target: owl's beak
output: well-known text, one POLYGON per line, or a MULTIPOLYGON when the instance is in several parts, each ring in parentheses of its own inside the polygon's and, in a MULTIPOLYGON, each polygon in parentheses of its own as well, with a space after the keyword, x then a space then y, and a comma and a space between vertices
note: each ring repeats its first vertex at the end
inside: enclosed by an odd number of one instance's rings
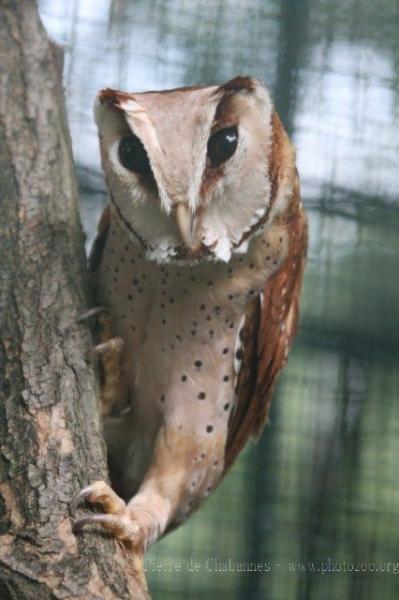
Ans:
POLYGON ((187 205, 180 202, 176 205, 176 222, 178 230, 184 243, 191 251, 196 251, 200 249, 201 243, 195 239, 194 230, 194 216, 187 205))

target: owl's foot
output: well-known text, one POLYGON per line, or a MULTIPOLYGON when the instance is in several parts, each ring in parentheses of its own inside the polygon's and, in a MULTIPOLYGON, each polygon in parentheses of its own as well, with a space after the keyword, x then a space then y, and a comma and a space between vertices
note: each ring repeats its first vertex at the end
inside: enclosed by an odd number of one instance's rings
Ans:
POLYGON ((71 503, 71 512, 75 512, 79 506, 84 500, 91 504, 99 505, 104 512, 102 513, 88 515, 75 522, 74 529, 75 533, 80 531, 87 525, 100 525, 113 536, 129 544, 141 551, 145 546, 146 538, 144 529, 137 520, 132 517, 128 510, 125 502, 112 490, 110 486, 103 481, 98 481, 84 488, 74 497, 71 503))
POLYGON ((101 394, 101 400, 102 416, 109 416, 119 404, 119 399, 123 396, 124 382, 120 367, 121 358, 124 346, 124 340, 120 337, 114 337, 112 328, 111 315, 106 311, 100 314, 98 321, 100 328, 100 336, 101 342, 90 351, 91 356, 98 356, 100 359, 101 370, 103 375, 103 380, 101 394))

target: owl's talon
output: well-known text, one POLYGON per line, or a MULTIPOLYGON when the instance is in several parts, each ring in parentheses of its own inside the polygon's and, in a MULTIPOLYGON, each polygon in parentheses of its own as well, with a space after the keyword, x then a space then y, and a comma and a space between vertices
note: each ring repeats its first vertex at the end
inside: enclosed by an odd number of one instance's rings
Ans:
POLYGON ((104 512, 97 514, 89 514, 77 520, 73 527, 74 533, 82 532, 86 525, 99 525, 116 538, 129 543, 141 552, 147 545, 149 535, 145 520, 137 514, 133 516, 129 511, 125 503, 112 489, 108 484, 103 481, 97 481, 94 483, 85 487, 77 494, 73 498, 70 507, 71 512, 76 511, 82 501, 86 500, 90 504, 95 504, 100 506, 104 512))
POLYGON ((122 338, 118 337, 115 337, 110 339, 105 342, 99 344, 92 349, 90 353, 92 356, 101 355, 109 352, 113 352, 120 353, 123 348, 124 342, 122 338))
POLYGON ((85 487, 76 494, 71 501, 70 508, 71 512, 75 512, 84 499, 90 504, 100 505, 107 514, 120 515, 126 511, 126 504, 112 489, 105 481, 97 481, 92 484, 85 487))
POLYGON ((89 309, 78 316, 77 323, 81 323, 91 318, 92 317, 102 313, 109 313, 109 308, 108 308, 104 306, 100 306, 96 307, 93 307, 89 309))
POLYGON ((86 486, 86 487, 79 491, 73 498, 70 504, 70 513, 72 514, 76 512, 79 507, 86 499, 90 494, 92 490, 92 486, 86 486))
POLYGON ((131 542, 134 546, 140 544, 140 529, 138 525, 132 521, 128 515, 100 514, 95 514, 93 515, 89 515, 78 520, 73 527, 73 533, 79 533, 87 525, 100 525, 119 540, 131 542))

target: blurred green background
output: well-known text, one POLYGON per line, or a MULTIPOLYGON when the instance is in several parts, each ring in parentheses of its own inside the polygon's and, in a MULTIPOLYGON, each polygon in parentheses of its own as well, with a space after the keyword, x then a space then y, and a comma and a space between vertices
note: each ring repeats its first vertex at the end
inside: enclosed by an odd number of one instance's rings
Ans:
POLYGON ((41 0, 39 4, 45 27, 66 50, 64 73, 69 117, 82 197, 82 215, 90 243, 101 206, 106 202, 91 107, 96 90, 108 86, 137 91, 201 83, 221 83, 237 74, 250 74, 262 78, 271 91, 278 111, 297 148, 304 202, 310 218, 310 250, 303 294, 301 330, 274 398, 269 426, 258 445, 249 444, 219 489, 186 525, 157 544, 146 559, 150 586, 155 600, 215 598, 283 600, 292 599, 398 599, 399 593, 398 461, 399 457, 398 359, 399 225, 398 187, 399 179, 399 3, 394 0, 300 0, 294 1, 224 0, 41 0))

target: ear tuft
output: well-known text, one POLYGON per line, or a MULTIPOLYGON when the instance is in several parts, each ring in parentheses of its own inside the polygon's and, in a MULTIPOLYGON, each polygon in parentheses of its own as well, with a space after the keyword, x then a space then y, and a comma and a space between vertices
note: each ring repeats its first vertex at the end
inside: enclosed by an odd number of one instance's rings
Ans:
POLYGON ((237 76, 230 80, 218 88, 216 93, 228 94, 241 92, 242 91, 253 92, 256 87, 256 81, 252 78, 248 76, 237 76))
POLYGON ((118 90, 116 90, 109 88, 107 88, 102 90, 98 93, 97 98, 100 104, 108 104, 114 108, 121 110, 120 103, 132 99, 132 94, 118 90))

